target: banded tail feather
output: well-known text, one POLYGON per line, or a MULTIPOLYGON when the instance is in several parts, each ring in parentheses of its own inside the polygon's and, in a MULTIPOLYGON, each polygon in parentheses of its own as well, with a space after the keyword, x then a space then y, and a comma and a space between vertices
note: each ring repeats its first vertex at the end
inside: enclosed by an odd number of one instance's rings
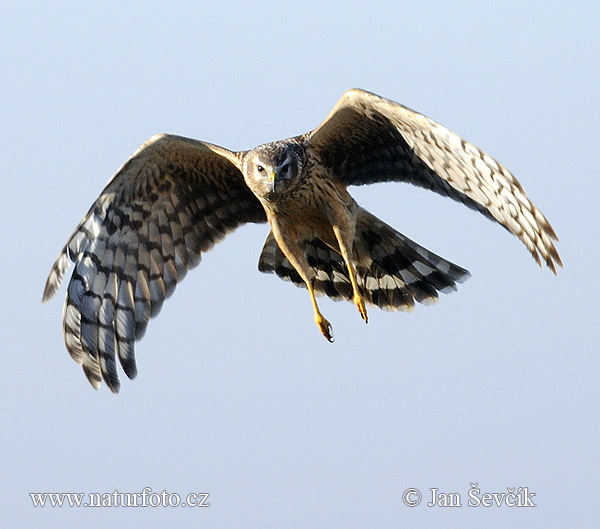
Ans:
MULTIPOLYGON (((464 282, 470 275, 467 270, 437 255, 414 242, 362 208, 358 208, 352 260, 356 270, 359 289, 366 302, 387 311, 412 311, 416 301, 425 305, 437 302, 438 292, 449 293, 457 289, 456 284, 464 282)), ((352 301, 353 293, 348 271, 340 253, 316 238, 305 242, 304 249, 307 260, 316 273, 314 287, 316 293, 327 296, 336 301, 352 301)), ((259 261, 259 272, 274 273, 283 280, 290 281, 300 287, 305 287, 305 283, 278 246, 271 232, 264 245, 259 261)))

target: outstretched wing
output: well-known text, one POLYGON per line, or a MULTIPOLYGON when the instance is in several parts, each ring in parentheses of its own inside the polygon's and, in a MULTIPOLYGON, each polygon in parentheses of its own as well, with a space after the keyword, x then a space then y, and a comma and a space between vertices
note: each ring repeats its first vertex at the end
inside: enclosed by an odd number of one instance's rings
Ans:
POLYGON ((557 265, 563 266, 553 242, 559 239, 544 216, 528 199, 521 185, 507 169, 485 153, 436 122, 399 104, 362 90, 356 89, 346 92, 322 124, 306 136, 311 146, 326 166, 331 169, 345 185, 358 185, 389 181, 402 181, 426 188, 459 201, 495 220, 521 239, 536 261, 541 265, 540 256, 555 274, 557 265))
POLYGON ((157 315, 165 299, 170 296, 187 271, 199 263, 201 254, 242 223, 267 221, 262 206, 245 184, 241 171, 238 154, 207 143, 170 135, 157 135, 148 140, 121 168, 111 180, 79 224, 60 253, 47 279, 43 297, 44 302, 53 296, 72 261, 76 265, 67 290, 63 318, 64 340, 69 353, 83 368, 92 385, 97 388, 103 379, 114 393, 119 389, 116 355, 128 377, 133 378, 137 372, 134 354, 134 342, 143 336, 149 319, 157 315))

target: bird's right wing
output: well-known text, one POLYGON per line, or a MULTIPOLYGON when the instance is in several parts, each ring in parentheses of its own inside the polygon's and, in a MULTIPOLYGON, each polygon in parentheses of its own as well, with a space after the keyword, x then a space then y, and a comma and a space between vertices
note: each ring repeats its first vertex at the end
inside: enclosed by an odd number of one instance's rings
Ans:
POLYGON ((487 154, 438 123, 400 104, 359 89, 354 89, 345 93, 322 124, 304 136, 321 161, 346 185, 358 185, 389 181, 407 182, 455 199, 495 220, 521 239, 538 263, 543 259, 549 268, 556 273, 556 266, 562 263, 553 243, 558 237, 542 213, 529 199, 517 179, 503 166, 487 154))
POLYGON ((246 185, 240 167, 240 154, 204 142, 168 135, 157 135, 148 140, 117 172, 81 221, 60 253, 47 279, 43 297, 44 302, 53 296, 72 261, 75 265, 67 290, 63 316, 64 339, 67 349, 76 362, 82 365, 86 375, 94 387, 99 387, 102 378, 114 393, 119 389, 116 355, 128 377, 133 378, 137 372, 133 343, 143 336, 149 319, 157 315, 163 303, 190 269, 200 262, 201 255, 237 226, 249 222, 266 222, 262 206, 246 185))

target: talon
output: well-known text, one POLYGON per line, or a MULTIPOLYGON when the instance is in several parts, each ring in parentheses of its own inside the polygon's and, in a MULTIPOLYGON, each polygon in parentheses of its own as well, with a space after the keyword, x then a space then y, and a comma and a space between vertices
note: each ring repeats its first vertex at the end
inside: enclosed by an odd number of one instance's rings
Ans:
POLYGON ((368 317, 364 301, 361 297, 359 297, 354 299, 354 303, 355 303, 358 309, 361 316, 365 322, 366 323, 368 323, 368 317))
POLYGON ((333 333, 331 324, 320 314, 316 314, 315 317, 315 322, 319 328, 324 337, 331 343, 334 341, 333 333))

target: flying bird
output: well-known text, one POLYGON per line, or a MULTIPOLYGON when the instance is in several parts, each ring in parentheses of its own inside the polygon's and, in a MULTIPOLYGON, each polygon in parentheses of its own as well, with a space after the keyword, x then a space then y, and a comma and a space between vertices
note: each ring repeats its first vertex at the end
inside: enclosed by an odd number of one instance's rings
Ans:
POLYGON ((116 357, 129 379, 137 375, 133 344, 143 336, 150 318, 158 314, 164 301, 205 252, 235 228, 246 223, 269 223, 270 230, 259 258, 258 270, 276 275, 308 290, 316 325, 327 340, 333 341, 332 327, 320 311, 315 295, 353 302, 366 323, 368 304, 386 310, 412 310, 415 301, 426 304, 436 300, 439 292, 451 292, 470 275, 468 271, 422 247, 359 206, 347 190, 348 186, 392 181, 407 182, 457 200, 504 226, 521 240, 540 266, 542 261, 554 272, 562 264, 554 244, 558 237, 542 213, 532 203, 515 177, 496 160, 438 123, 402 105, 359 89, 347 90, 324 121, 311 132, 236 152, 202 141, 166 134, 155 135, 142 145, 117 172, 73 232, 52 267, 44 289, 43 302, 53 297, 71 263, 75 265, 67 290, 63 316, 63 332, 67 350, 96 389, 103 380, 115 394, 120 389, 116 357))

